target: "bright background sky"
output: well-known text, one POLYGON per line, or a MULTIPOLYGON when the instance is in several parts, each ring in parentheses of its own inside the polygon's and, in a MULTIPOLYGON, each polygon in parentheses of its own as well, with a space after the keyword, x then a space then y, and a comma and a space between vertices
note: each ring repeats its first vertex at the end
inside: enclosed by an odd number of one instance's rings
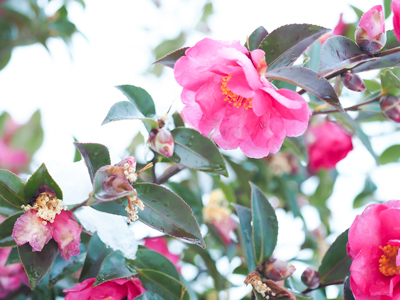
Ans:
MULTIPOLYGON (((193 45, 205 35, 193 29, 200 18, 205 1, 195 0, 164 0, 160 9, 156 9, 152 1, 116 0, 112 1, 86 0, 87 6, 84 11, 79 4, 70 3, 70 17, 87 39, 78 34, 73 37, 72 61, 63 43, 58 40, 49 40, 50 55, 40 44, 15 49, 11 60, 7 67, 0 72, 0 113, 6 109, 17 122, 26 122, 36 109, 41 108, 45 139, 43 145, 34 158, 34 168, 44 161, 72 161, 74 153, 73 135, 81 142, 95 142, 104 144, 122 157, 125 148, 142 125, 135 121, 122 121, 100 126, 113 103, 127 99, 114 86, 124 84, 132 84, 146 89, 155 101, 158 115, 164 114, 174 100, 174 110, 183 108, 178 96, 181 89, 174 80, 172 70, 166 70, 161 78, 146 73, 154 59, 150 51, 159 44, 163 38, 175 38, 182 28, 190 35, 186 46, 193 45)), ((334 28, 338 21, 340 13, 344 14, 344 22, 353 22, 356 16, 347 3, 352 4, 365 11, 382 2, 369 0, 336 1, 316 0, 249 0, 243 1, 213 0, 215 12, 209 22, 211 32, 208 37, 224 40, 238 39, 243 43, 248 35, 261 24, 269 31, 286 24, 295 23, 309 23, 334 28)), ((338 166, 340 175, 329 203, 333 213, 333 229, 336 235, 348 228, 361 209, 352 210, 352 200, 362 190, 366 174, 370 173, 378 188, 376 198, 380 200, 400 199, 400 191, 398 183, 399 164, 391 164, 378 168, 359 140, 354 138, 355 149, 338 166)), ((391 144, 400 142, 400 134, 393 134, 372 139, 374 149, 379 154, 391 144)), ((365 128, 369 134, 380 135, 393 129, 392 124, 382 128, 379 124, 373 124, 365 128)), ((309 221, 311 229, 320 224, 313 208, 307 208, 303 211, 309 221)), ((292 234, 282 226, 278 243, 290 243, 292 234)), ((316 183, 311 179, 304 187, 305 192, 312 192, 316 183)), ((388 20, 386 29, 393 29, 392 23, 388 20)), ((58 0, 53 0, 54 8, 58 0)))

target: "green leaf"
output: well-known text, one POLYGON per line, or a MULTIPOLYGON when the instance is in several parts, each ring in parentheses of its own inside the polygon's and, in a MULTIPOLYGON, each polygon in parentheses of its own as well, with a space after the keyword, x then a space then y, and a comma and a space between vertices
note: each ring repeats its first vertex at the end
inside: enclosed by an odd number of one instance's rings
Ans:
MULTIPOLYGON (((82 156, 78 149, 76 147, 75 151, 74 160, 72 161, 76 162, 80 161, 82 158, 82 156)), ((78 142, 78 140, 74 137, 73 136, 74 142, 78 142)))
POLYGON ((19 212, 15 214, 10 216, 1 223, 0 224, 0 248, 14 247, 16 244, 12 236, 11 236, 13 231, 14 225, 17 219, 22 215, 23 215, 23 212, 19 212))
POLYGON ((354 42, 346 37, 342 36, 334 36, 325 41, 322 47, 320 59, 320 64, 318 73, 318 77, 325 77, 329 75, 334 73, 339 70, 346 70, 346 68, 350 69, 355 66, 361 63, 372 60, 376 60, 376 58, 368 56, 363 52, 360 49, 354 42))
POLYGON ((98 236, 97 232, 95 232, 92 237, 89 244, 87 253, 82 270, 79 280, 81 282, 87 279, 92 278, 96 278, 98 275, 102 264, 104 260, 109 254, 113 252, 113 249, 105 245, 98 236))
POLYGON ((190 297, 187 291, 185 286, 179 281, 174 278, 162 273, 158 271, 153 270, 141 269, 143 270, 138 270, 140 279, 143 285, 147 290, 152 291, 156 293, 166 300, 190 300, 190 297))
POLYGON ((167 67, 174 68, 174 66, 177 60, 183 56, 185 56, 185 53, 188 48, 189 50, 189 47, 185 47, 168 54, 165 56, 155 61, 153 64, 166 66, 167 67))
POLYGON ((152 98, 148 93, 147 91, 139 87, 138 87, 131 85, 122 85, 120 86, 116 86, 116 88, 120 90, 138 110, 146 117, 151 117, 156 114, 154 102, 152 98))
POLYGON ((20 178, 10 171, 6 170, 0 169, 0 196, 6 201, 19 209, 23 205, 27 205, 28 202, 25 197, 25 185, 20 178))
POLYGON ((290 150, 294 153, 302 160, 306 162, 308 161, 308 155, 304 142, 301 137, 290 137, 286 136, 282 147, 290 150))
POLYGON ((363 79, 364 82, 368 91, 371 92, 381 91, 381 87, 380 83, 375 80, 373 80, 363 79))
POLYGON ((137 274, 137 271, 129 264, 121 251, 117 250, 109 254, 104 260, 102 264, 98 275, 95 282, 94 281, 93 288, 105 282, 116 279, 122 278, 126 278, 137 274))
POLYGON ((113 121, 126 120, 133 120, 137 119, 142 121, 145 125, 147 130, 150 131, 155 128, 158 128, 158 125, 156 121, 150 118, 146 118, 138 109, 135 105, 130 102, 126 101, 122 101, 114 104, 111 108, 103 122, 102 125, 106 124, 113 121))
POLYGON ((8 64, 11 58, 12 52, 13 51, 10 51, 0 56, 0 71, 8 64))
POLYGON ((392 71, 388 69, 384 70, 380 73, 381 84, 382 86, 382 94, 385 95, 385 94, 397 96, 400 95, 400 82, 399 78, 395 75, 394 75, 392 71))
POLYGON ((365 181, 365 182, 363 191, 357 195, 353 202, 353 208, 357 208, 361 207, 365 205, 373 200, 373 194, 377 189, 377 187, 368 175, 365 181))
POLYGON ((390 16, 391 12, 391 4, 392 0, 383 0, 383 3, 385 15, 385 19, 386 19, 390 16))
POLYGON ((251 196, 253 223, 253 240, 256 262, 258 263, 262 263, 270 258, 276 246, 278 231, 278 224, 275 212, 273 208, 263 193, 257 186, 250 182, 252 192, 251 196))
POLYGON ((228 202, 233 203, 237 202, 236 201, 236 199, 234 191, 232 187, 228 184, 224 182, 217 179, 213 178, 214 185, 222 190, 228 202))
POLYGON ((106 165, 111 165, 110 156, 107 147, 101 144, 91 143, 82 143, 74 142, 75 147, 77 148, 85 160, 92 183, 94 182, 94 178, 97 171, 102 167, 106 165))
POLYGON ((174 154, 170 159, 187 167, 195 170, 228 176, 224 159, 223 158, 216 145, 209 139, 194 129, 186 128, 176 128, 171 131, 175 142, 174 154))
POLYGON ((140 269, 146 269, 159 271, 172 277, 180 281, 180 275, 173 263, 163 255, 155 251, 151 250, 147 248, 141 247, 137 251, 135 260, 131 262, 134 266, 140 269))
POLYGON ((155 293, 150 291, 145 291, 145 292, 135 298, 135 300, 165 300, 162 297, 155 293))
POLYGON ((394 162, 398 162, 400 158, 400 144, 396 144, 398 145, 393 145, 388 148, 380 155, 379 160, 380 164, 386 164, 394 162))
MULTIPOLYGON (((268 34, 268 32, 262 25, 255 30, 253 32, 249 37, 248 40, 249 51, 252 51, 258 48, 263 40, 265 39, 268 34)), ((247 43, 246 46, 247 48, 247 43)))
POLYGON ((15 263, 19 263, 21 262, 19 256, 17 247, 13 247, 15 248, 11 248, 11 250, 6 262, 4 266, 7 266, 15 263))
POLYGON ((22 263, 29 280, 31 290, 34 290, 35 288, 47 273, 50 269, 56 257, 58 250, 58 246, 57 242, 52 238, 43 248, 41 251, 32 251, 32 247, 27 243, 21 246, 18 246, 18 252, 22 263))
POLYGON ((182 117, 180 113, 176 112, 172 115, 173 118, 175 127, 185 127, 185 125, 182 117))
POLYGON ((364 13, 363 11, 356 7, 352 5, 350 5, 350 6, 356 14, 359 20, 360 18, 361 20, 361 18, 364 13))
POLYGON ((244 246, 246 255, 246 260, 249 269, 248 273, 255 270, 257 265, 256 259, 255 257, 253 237, 253 232, 251 223, 252 221, 252 217, 251 210, 248 208, 238 204, 232 203, 236 210, 239 218, 242 240, 242 246, 244 246))
POLYGON ((344 300, 355 300, 353 293, 350 286, 350 278, 351 277, 347 276, 344 281, 343 290, 343 296, 344 300))
POLYGON ((381 49, 381 52, 383 52, 387 50, 395 48, 400 47, 400 43, 394 33, 394 30, 389 30, 387 31, 386 32, 387 38, 385 46, 381 49))
MULTIPOLYGON (((194 217, 191 209, 178 195, 166 188, 155 184, 145 183, 139 183, 132 186, 136 189, 138 198, 143 201, 145 207, 143 211, 138 211, 139 220, 147 225, 168 235, 184 239, 194 243, 204 248, 205 246, 196 218, 194 217)), ((126 212, 125 208, 128 206, 127 199, 120 199, 101 203, 92 206, 93 208, 104 212, 126 216, 126 212)))
POLYGON ((19 206, 18 208, 5 200, 0 196, 0 215, 7 217, 11 215, 21 211, 21 209, 19 206))
POLYGON ((330 247, 324 257, 318 270, 320 277, 321 283, 327 283, 340 280, 344 281, 345 277, 350 275, 350 268, 352 260, 348 257, 346 247, 348 240, 348 230, 347 230, 341 234, 330 247))
POLYGON ((316 40, 324 34, 330 31, 329 29, 309 24, 291 24, 289 25, 285 25, 275 30, 271 34, 267 35, 258 48, 262 50, 266 53, 265 57, 269 72, 277 68, 289 66, 293 64, 309 46, 313 44, 316 40))
POLYGON ((61 189, 53 179, 49 173, 44 163, 31 175, 31 176, 28 180, 25 187, 26 187, 26 195, 27 199, 29 199, 35 195, 40 186, 45 185, 52 189, 55 192, 58 199, 63 199, 63 195, 61 189))
POLYGON ((317 73, 307 68, 295 66, 291 67, 278 68, 274 70, 266 73, 266 77, 272 79, 276 79, 284 81, 289 82, 296 85, 301 87, 306 90, 310 93, 333 106, 340 111, 344 111, 340 103, 337 95, 331 84, 324 78, 319 78, 317 73))
POLYGON ((126 149, 127 153, 128 151, 128 156, 135 156, 136 151, 136 147, 140 146, 139 145, 144 143, 144 139, 143 135, 139 132, 138 133, 132 140, 130 144, 126 149))
POLYGON ((189 205, 193 212, 193 214, 196 218, 199 224, 203 224, 203 213, 202 215, 203 206, 202 199, 186 187, 179 183, 173 182, 168 182, 168 186, 189 205))

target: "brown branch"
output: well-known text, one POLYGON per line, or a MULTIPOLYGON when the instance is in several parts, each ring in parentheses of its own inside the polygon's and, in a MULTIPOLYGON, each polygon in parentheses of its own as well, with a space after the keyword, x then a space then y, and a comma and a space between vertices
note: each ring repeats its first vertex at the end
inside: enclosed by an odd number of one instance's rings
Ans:
MULTIPOLYGON (((379 95, 369 100, 358 104, 344 109, 346 111, 357 111, 361 106, 372 103, 378 101, 382 95, 380 93, 379 95)), ((340 112, 339 110, 335 109, 331 110, 319 111, 315 111, 314 110, 313 115, 321 114, 324 114, 340 112)))
POLYGON ((305 294, 318 289, 323 288, 327 286, 341 284, 345 283, 344 282, 344 280, 337 280, 335 281, 334 281, 326 283, 321 283, 318 287, 314 288, 308 288, 301 292, 303 294, 305 294))
POLYGON ((68 210, 72 212, 73 212, 82 207, 87 205, 90 199, 89 197, 88 199, 87 199, 81 203, 75 206, 70 209, 68 210))
POLYGON ((175 175, 185 168, 186 167, 180 164, 176 164, 166 170, 163 175, 161 175, 155 183, 160 184, 165 183, 171 177, 175 175))

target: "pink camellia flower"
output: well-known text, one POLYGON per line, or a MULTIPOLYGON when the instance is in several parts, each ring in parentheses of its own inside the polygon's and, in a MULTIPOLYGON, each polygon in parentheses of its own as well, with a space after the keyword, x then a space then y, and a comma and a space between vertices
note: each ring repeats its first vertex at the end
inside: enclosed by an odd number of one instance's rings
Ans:
POLYGON ((61 255, 64 259, 69 260, 71 256, 79 254, 80 237, 83 227, 79 225, 72 212, 65 210, 61 200, 57 199, 55 192, 46 186, 41 186, 33 200, 32 205, 23 206, 25 212, 22 216, 18 218, 14 225, 12 236, 17 244, 20 246, 26 243, 30 244, 33 251, 41 251, 52 237, 58 244, 61 255))
POLYGON ((250 52, 237 41, 230 42, 213 40, 206 37, 185 52, 186 56, 181 57, 176 63, 174 69, 175 80, 184 88, 181 95, 182 102, 186 105, 182 112, 184 119, 206 136, 210 135, 222 149, 234 149, 238 147, 249 157, 258 158, 267 156, 270 152, 275 153, 279 150, 286 136, 296 136, 301 134, 306 130, 310 113, 307 103, 300 95, 293 91, 285 89, 276 89, 262 76, 267 70, 263 51, 258 49, 250 52))
MULTIPOLYGON (((0 251, 0 299, 4 298, 10 293, 18 289, 22 283, 29 286, 28 278, 21 263, 16 263, 5 266, 8 257, 11 251, 11 248, 2 248, 0 251)), ((0 214, 0 224, 4 219, 0 214)))
POLYGON ((343 19, 343 15, 341 12, 340 17, 338 24, 337 24, 332 32, 329 32, 320 37, 318 40, 319 41, 321 45, 329 38, 336 35, 345 35, 347 31, 349 24, 344 22, 343 19))
POLYGON ((392 0, 391 4, 391 8, 393 13, 393 20, 394 32, 396 37, 400 42, 400 0, 392 0))
POLYGON ((126 296, 128 300, 131 300, 145 292, 145 288, 141 285, 141 281, 138 279, 123 279, 125 278, 111 280, 103 283, 95 287, 93 285, 96 279, 94 278, 89 278, 81 283, 77 283, 73 288, 63 290, 64 293, 66 293, 65 300, 102 300, 106 299, 111 300, 120 300, 125 298, 126 296))
POLYGON ((383 9, 381 5, 376 5, 364 14, 361 18, 358 26, 356 30, 355 35, 356 42, 360 49, 368 54, 373 54, 377 52, 383 48, 386 43, 385 20, 383 9))
POLYGON ((400 295, 400 277, 399 273, 400 267, 400 257, 399 253, 400 243, 400 200, 394 200, 379 204, 373 204, 368 206, 361 215, 358 215, 349 229, 348 237, 347 252, 349 256, 353 261, 350 270, 351 274, 350 281, 350 286, 356 300, 380 300, 399 299, 400 295))
POLYGON ((351 135, 345 131, 342 127, 335 123, 330 121, 323 121, 323 123, 315 124, 311 124, 305 135, 306 145, 309 158, 309 166, 312 171, 316 171, 322 168, 325 169, 332 169, 341 160, 347 156, 348 152, 353 149, 351 135))
POLYGON ((155 237, 153 238, 147 238, 143 241, 145 241, 144 247, 145 246, 163 255, 171 261, 177 269, 180 272, 180 268, 179 264, 180 260, 180 256, 178 255, 173 254, 169 252, 167 242, 165 238, 163 237, 155 237))
POLYGON ((174 149, 174 139, 170 131, 167 130, 163 128, 157 128, 159 129, 154 129, 150 132, 149 137, 148 143, 149 143, 152 150, 165 156, 170 157, 173 155, 174 149))

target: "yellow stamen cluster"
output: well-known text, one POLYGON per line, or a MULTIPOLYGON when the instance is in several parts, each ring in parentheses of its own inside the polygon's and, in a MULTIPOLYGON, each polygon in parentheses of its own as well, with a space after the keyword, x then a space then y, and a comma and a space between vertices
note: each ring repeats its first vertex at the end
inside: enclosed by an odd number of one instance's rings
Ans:
POLYGON ((248 276, 244 282, 246 285, 250 284, 253 286, 254 290, 261 294, 263 298, 270 299, 270 296, 275 296, 277 295, 273 292, 272 292, 271 288, 266 285, 266 284, 262 282, 260 277, 256 275, 252 275, 254 276, 248 276))
POLYGON ((57 199, 56 197, 51 195, 44 192, 39 195, 35 202, 33 206, 29 205, 22 205, 21 207, 25 212, 31 209, 37 211, 37 216, 43 219, 42 223, 46 226, 47 222, 53 223, 55 218, 57 214, 60 214, 62 210, 66 210, 68 207, 64 206, 62 200, 57 199))
POLYGON ((128 223, 131 224, 137 220, 138 220, 139 216, 138 215, 138 207, 142 212, 144 209, 144 203, 136 196, 132 196, 134 197, 128 197, 128 206, 125 210, 127 211, 128 223))
POLYGON ((383 250, 384 253, 379 260, 379 269, 382 274, 386 276, 390 276, 397 275, 399 274, 400 266, 399 268, 396 264, 396 257, 398 253, 399 246, 394 246, 387 244, 389 245, 383 246, 385 247, 380 246, 379 248, 383 250))
POLYGON ((210 200, 208 204, 203 208, 203 218, 204 222, 217 223, 224 220, 228 220, 231 213, 230 209, 228 207, 229 203, 225 198, 225 196, 221 189, 216 189, 211 192, 210 196, 210 200))
POLYGON ((228 102, 233 104, 234 107, 238 108, 242 105, 247 110, 252 107, 252 98, 245 98, 241 96, 239 96, 235 94, 227 87, 227 83, 228 83, 232 76, 233 75, 229 75, 222 78, 221 83, 222 94, 225 95, 224 101, 228 101, 228 102))

